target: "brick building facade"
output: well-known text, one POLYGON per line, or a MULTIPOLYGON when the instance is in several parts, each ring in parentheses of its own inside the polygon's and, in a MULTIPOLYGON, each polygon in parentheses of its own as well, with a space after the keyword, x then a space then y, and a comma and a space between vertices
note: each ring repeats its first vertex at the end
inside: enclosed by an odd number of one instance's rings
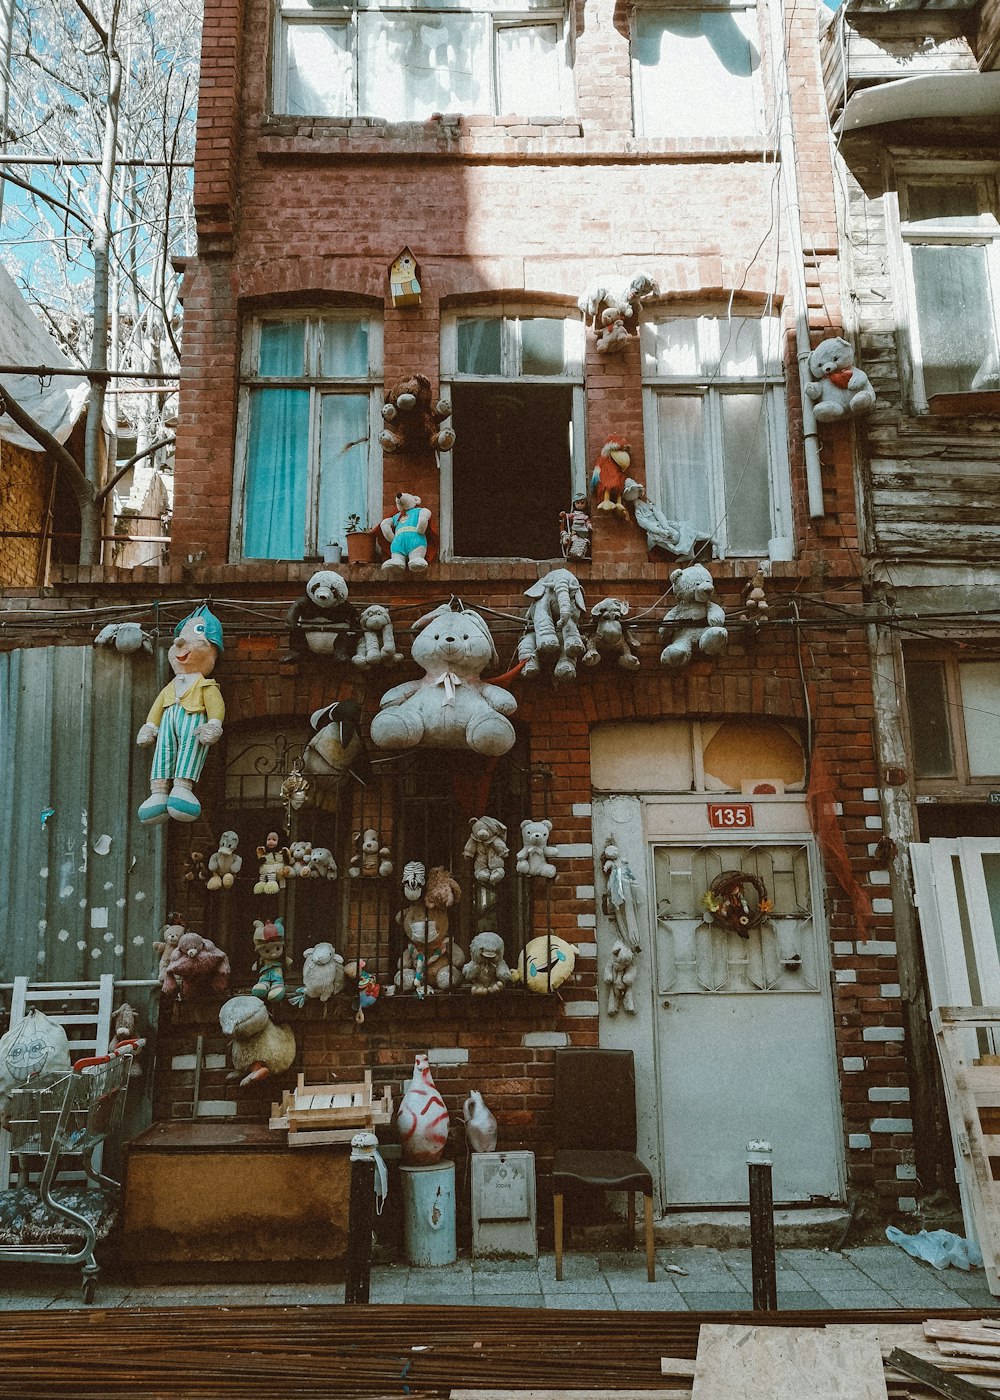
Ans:
MULTIPOLYGON (((192 600, 209 600, 227 630, 217 675, 228 703, 224 752, 210 756, 197 828, 170 827, 152 910, 177 909, 230 947, 237 981, 248 976, 252 896, 224 910, 189 873, 192 849, 235 825, 252 875, 254 837, 281 815, 270 781, 323 704, 358 699, 365 730, 384 690, 417 668, 365 672, 315 656, 287 662, 283 616, 352 506, 374 525, 401 491, 416 492, 435 515, 441 552, 422 575, 344 563, 352 603, 388 605, 404 652, 410 622, 454 598, 489 620, 503 674, 513 671, 530 587, 560 563, 557 522, 611 438, 630 443, 630 473, 671 518, 690 519, 731 630, 727 653, 672 672, 658 662, 676 555, 652 549, 632 518, 594 509, 593 558, 573 563, 588 605, 620 596, 636 621, 638 672, 603 665, 566 684, 515 674, 517 746, 497 770, 450 751, 404 763, 373 749, 377 777, 322 829, 345 869, 353 829, 378 824, 396 863, 390 891, 362 895, 342 877, 331 903, 290 908, 294 957, 319 936, 370 958, 385 983, 394 973, 398 876, 407 860, 440 858, 443 837, 419 803, 443 795, 448 857, 463 886, 466 818, 488 799, 516 816, 548 817, 560 855, 552 884, 511 880, 504 933, 511 959, 529 936, 550 931, 577 946, 576 974, 556 996, 382 998, 359 1028, 345 996, 324 1015, 290 1008, 304 1070, 346 1076, 364 1066, 398 1085, 417 1050, 428 1049, 455 1123, 466 1091, 480 1088, 500 1122, 500 1146, 537 1152, 543 1204, 551 1152, 553 1054, 560 1045, 618 1045, 636 1051, 641 1151, 653 1167, 660 1209, 741 1200, 747 1137, 773 1137, 777 1199, 800 1204, 861 1193, 885 1214, 914 1209, 914 1164, 902 1003, 912 971, 898 966, 872 732, 871 677, 858 564, 852 427, 824 428, 821 478, 807 479, 795 316, 816 341, 842 326, 834 194, 812 6, 680 11, 597 0, 550 12, 440 6, 431 29, 363 4, 316 14, 259 0, 210 0, 206 7, 195 186, 200 248, 184 272, 185 325, 171 561, 163 570, 64 569, 58 599, 78 612, 59 640, 86 643, 92 608, 130 606, 164 636, 192 600), (375 446, 384 394, 414 372, 452 398, 457 441, 452 453, 383 453, 375 446), (613 835, 638 880, 641 933, 633 1014, 609 1015, 603 973, 615 937, 601 855, 613 835), (576 305, 585 292, 642 274, 656 283, 623 349, 602 354, 576 305), (775 910, 746 940, 706 922, 702 898, 719 872, 756 871, 775 910), (387 269, 405 245, 419 262, 420 306, 392 306, 387 269), (466 114, 423 110, 450 81, 466 114), (766 624, 746 604, 758 571, 771 608, 766 624), (507 90, 548 116, 501 116, 507 90), (406 77, 394 88, 386 42, 406 77), (267 748, 264 769, 242 755, 267 748)), ((213 1017, 183 1008, 161 1018, 155 1113, 190 1115, 194 1038, 215 1035, 213 1017)), ((261 1118, 267 1103, 226 1089, 214 1059, 201 1076, 202 1111, 261 1118)), ((456 937, 466 949, 478 921, 467 890, 456 937)), ((12 595, 6 606, 44 611, 48 600, 12 595)))

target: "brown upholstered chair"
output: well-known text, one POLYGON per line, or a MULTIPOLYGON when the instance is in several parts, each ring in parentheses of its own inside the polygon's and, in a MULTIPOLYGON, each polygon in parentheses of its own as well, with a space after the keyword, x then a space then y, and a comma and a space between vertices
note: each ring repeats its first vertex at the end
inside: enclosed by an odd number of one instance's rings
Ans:
POLYGON ((627 1236, 630 1246, 634 1238, 635 1193, 643 1193, 644 1205, 647 1280, 655 1280, 655 1259, 653 1235, 653 1188, 651 1173, 636 1155, 636 1109, 634 1059, 631 1050, 569 1049, 555 1052, 555 1070, 553 1191, 556 1279, 562 1279, 564 1196, 567 1187, 575 1184, 627 1192, 627 1236))

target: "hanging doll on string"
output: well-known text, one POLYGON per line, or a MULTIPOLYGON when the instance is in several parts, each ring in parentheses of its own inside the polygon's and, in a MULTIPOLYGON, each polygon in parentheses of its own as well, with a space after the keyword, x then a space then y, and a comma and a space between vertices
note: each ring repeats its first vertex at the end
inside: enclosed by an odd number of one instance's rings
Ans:
POLYGON ((638 904, 639 886, 614 837, 608 836, 601 857, 603 872, 607 880, 607 897, 611 913, 620 937, 629 949, 637 953, 641 949, 638 904))

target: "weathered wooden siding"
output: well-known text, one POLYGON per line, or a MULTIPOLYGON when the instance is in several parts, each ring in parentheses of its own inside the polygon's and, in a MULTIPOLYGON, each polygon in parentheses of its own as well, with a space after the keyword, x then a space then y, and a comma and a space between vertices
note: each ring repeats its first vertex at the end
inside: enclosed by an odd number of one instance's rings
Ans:
POLYGON ((135 748, 134 737, 156 692, 155 660, 143 653, 131 657, 89 647, 43 647, 0 654, 0 823, 9 834, 9 854, 0 874, 0 982, 21 974, 45 981, 91 980, 106 972, 128 979, 149 977, 156 964, 152 945, 163 919, 162 830, 141 827, 134 810, 148 789, 149 751, 135 748), (97 851, 102 835, 111 838, 106 855, 97 851))
MULTIPOLYGON (((859 362, 877 391, 878 404, 866 424, 862 462, 866 553, 883 557, 944 563, 983 563, 996 558, 1000 544, 1000 416, 943 418, 911 411, 907 343, 899 264, 883 196, 882 132, 876 128, 845 140, 843 172, 849 234, 845 248, 859 362)), ((947 151, 924 144, 915 133, 910 154, 953 159, 983 154, 984 146, 970 129, 968 146, 947 151)))

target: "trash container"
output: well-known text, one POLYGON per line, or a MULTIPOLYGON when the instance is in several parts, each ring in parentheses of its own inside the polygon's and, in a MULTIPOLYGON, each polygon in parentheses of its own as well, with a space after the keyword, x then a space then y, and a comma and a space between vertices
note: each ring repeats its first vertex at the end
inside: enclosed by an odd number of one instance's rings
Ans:
POLYGON ((455 1163, 450 1160, 430 1165, 405 1165, 400 1168, 402 1187, 406 1257, 411 1265, 426 1267, 442 1266, 454 1262, 457 1256, 456 1231, 455 1163))

